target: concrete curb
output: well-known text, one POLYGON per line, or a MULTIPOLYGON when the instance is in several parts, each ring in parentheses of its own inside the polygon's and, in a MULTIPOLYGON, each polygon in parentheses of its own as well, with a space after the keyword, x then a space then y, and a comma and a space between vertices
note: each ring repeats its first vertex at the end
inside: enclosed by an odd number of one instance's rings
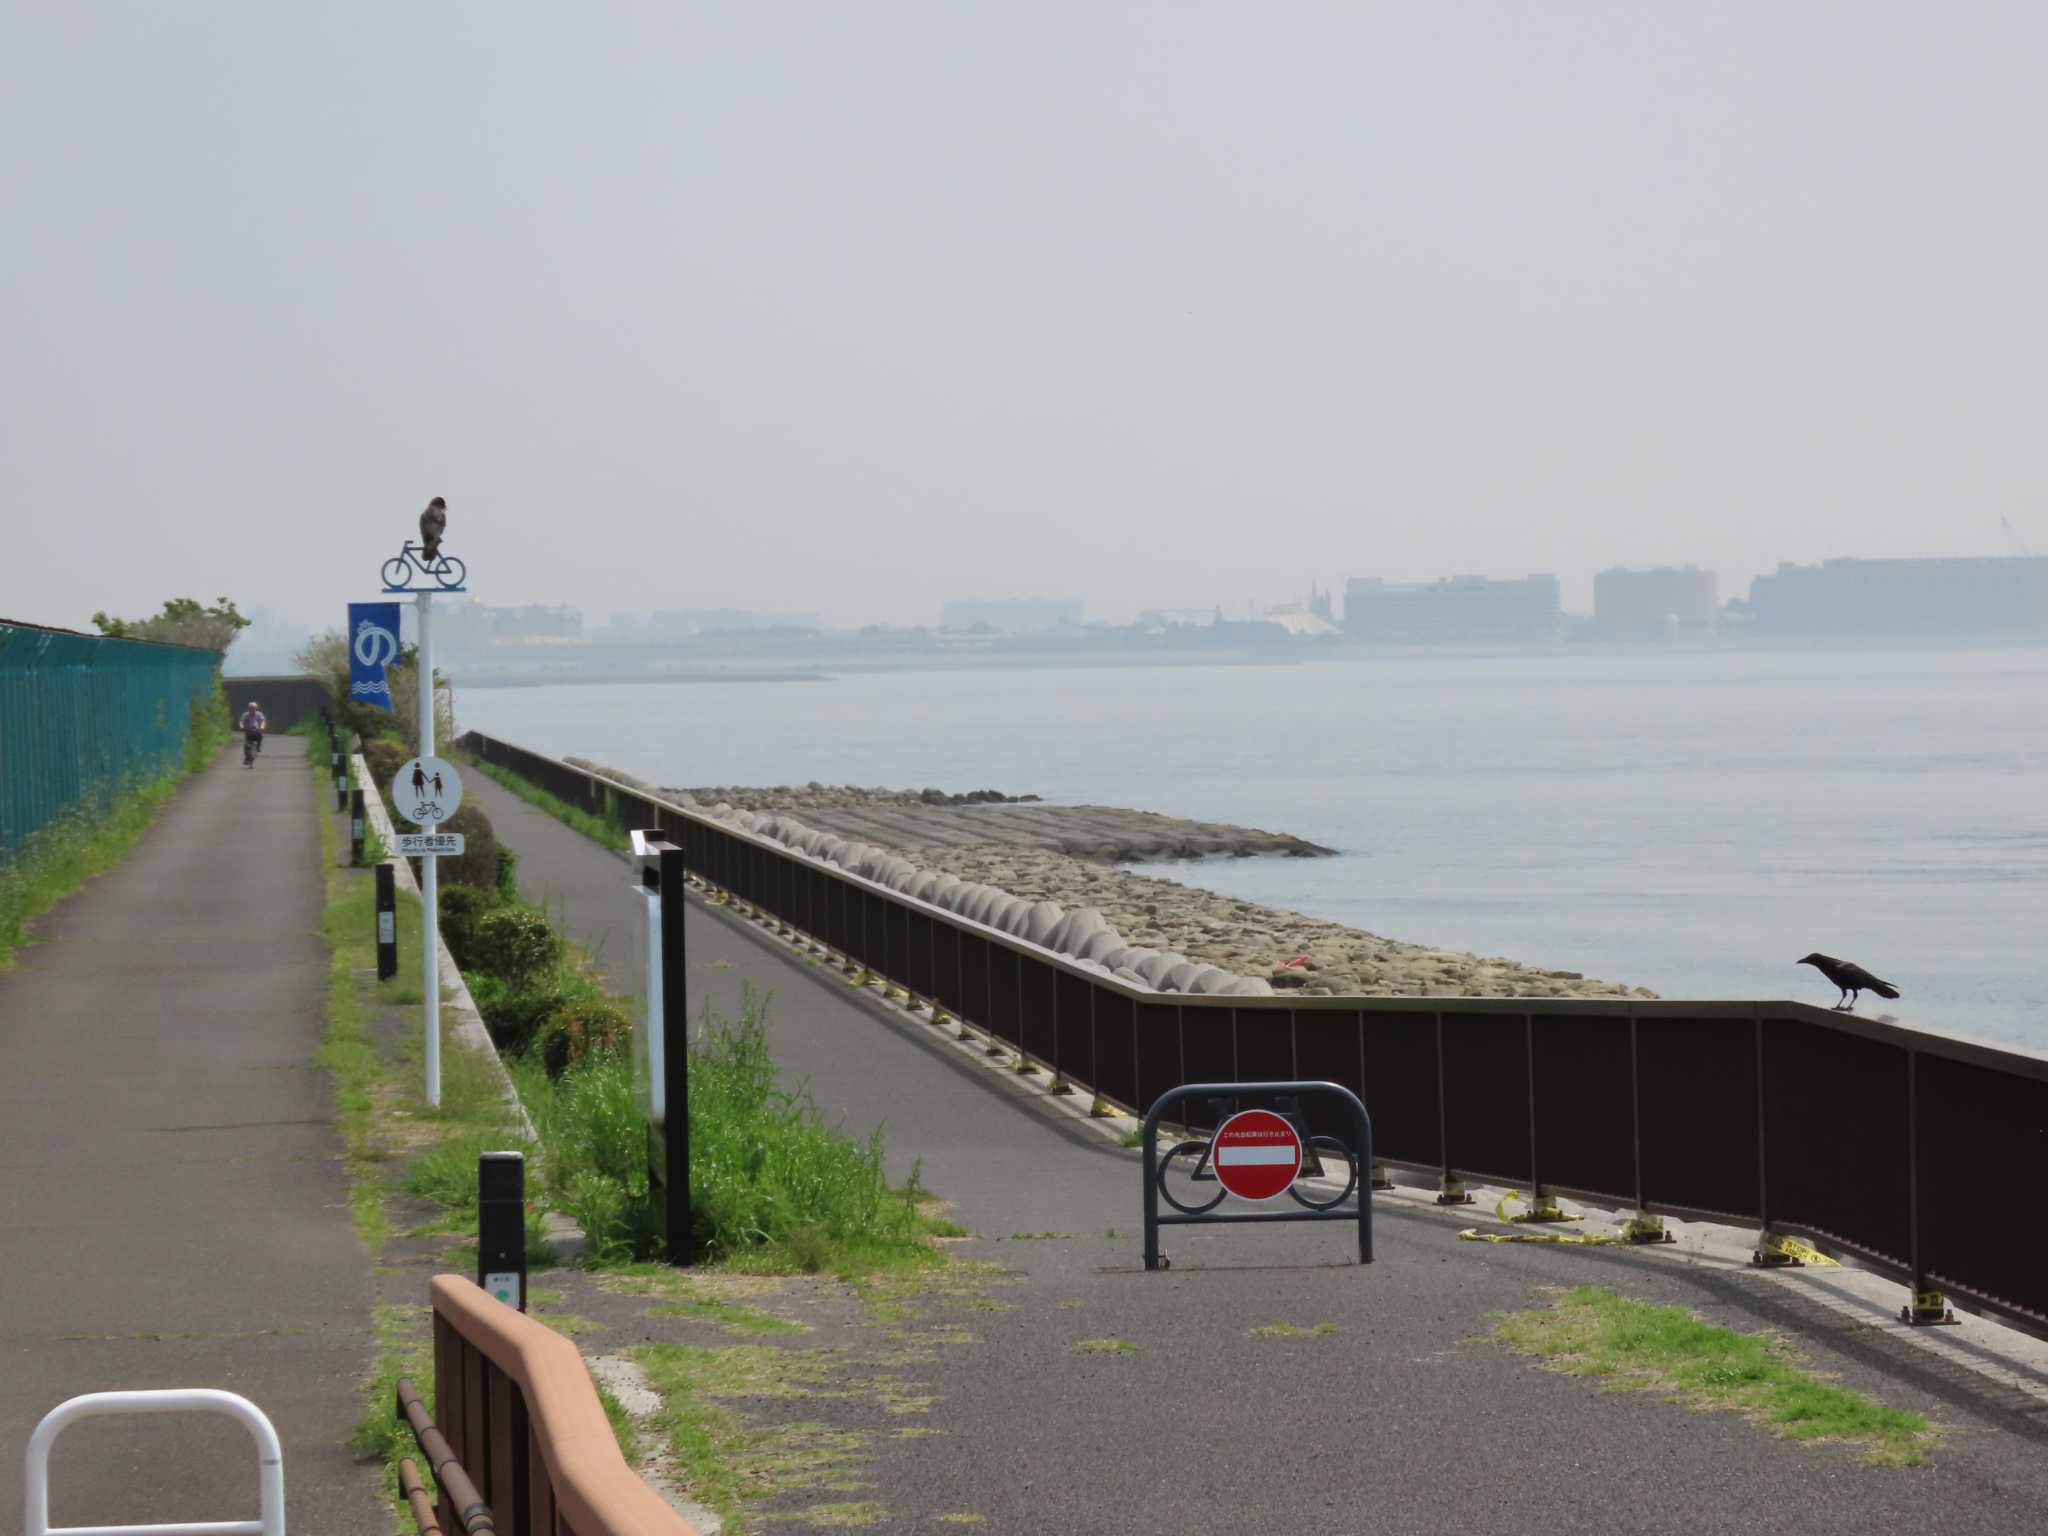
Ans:
MULTIPOLYGON (((544 1143, 523 1104, 450 950, 437 932, 437 979, 442 991, 444 1027, 448 1037, 486 1058, 496 1073, 505 1102, 513 1109, 535 1151, 536 1163, 545 1156, 544 1143)), ((350 755, 354 776, 363 791, 366 817, 386 849, 396 848, 397 835, 361 753, 350 755)), ((543 1215, 543 1235, 561 1263, 573 1264, 587 1248, 585 1234, 572 1220, 551 1209, 543 1215)), ((420 892, 408 859, 392 853, 395 884, 418 897, 420 892)))

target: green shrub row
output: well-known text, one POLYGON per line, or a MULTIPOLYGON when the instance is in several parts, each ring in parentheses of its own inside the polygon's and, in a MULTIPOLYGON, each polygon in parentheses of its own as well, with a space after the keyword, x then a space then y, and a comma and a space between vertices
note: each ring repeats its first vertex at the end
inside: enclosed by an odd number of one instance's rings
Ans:
MULTIPOLYGON (((549 1201, 577 1221, 599 1260, 656 1258, 661 1247, 648 1171, 648 1128, 631 1064, 632 1015, 603 989, 581 949, 556 932, 545 911, 517 898, 513 855, 498 845, 480 809, 468 851, 487 838, 493 851, 489 862, 441 861, 440 929, 510 1070, 546 1150, 539 1169, 549 1201)), ((695 1251, 706 1260, 785 1270, 855 1272, 934 1261, 915 1172, 906 1189, 891 1190, 885 1176, 881 1133, 857 1143, 829 1126, 806 1090, 782 1087, 766 1042, 766 997, 748 989, 739 1020, 723 1020, 706 1007, 702 1032, 689 1049, 690 1190, 695 1251)), ((402 756, 379 775, 380 786, 396 775, 402 756)))

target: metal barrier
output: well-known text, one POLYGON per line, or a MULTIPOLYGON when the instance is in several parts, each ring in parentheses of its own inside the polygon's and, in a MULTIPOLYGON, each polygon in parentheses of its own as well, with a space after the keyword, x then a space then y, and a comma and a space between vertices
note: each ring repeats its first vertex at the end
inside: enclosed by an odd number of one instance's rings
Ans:
POLYGON ((433 1278, 435 1405, 432 1425, 423 1426, 424 1408, 411 1420, 424 1452, 435 1461, 441 1495, 435 1522, 441 1531, 528 1533, 532 1536, 696 1536, 695 1529, 626 1465, 582 1357, 572 1341, 495 1299, 466 1278, 445 1274, 433 1278), (442 1475, 441 1464, 461 1468, 460 1479, 442 1475))
POLYGON ((220 653, 191 647, 97 636, 0 620, 0 812, 0 859, 10 856, 37 833, 69 813, 97 809, 119 790, 158 778, 181 765, 196 706, 208 707, 220 653))
MULTIPOLYGON (((1469 1178, 1656 1213, 1758 1228, 1760 1261, 1776 1261, 1773 1237, 1792 1234, 1906 1281, 1915 1292, 1914 1321, 1938 1319, 1946 1292, 2048 1338, 2048 1269, 2034 1262, 2032 1242, 2012 1238, 2008 1176, 2031 1177, 2048 1131, 2048 1057, 1794 1002, 1350 997, 1223 997, 1152 993, 1085 970, 1057 954, 788 848, 518 747, 472 732, 466 749, 593 814, 663 831, 694 876, 881 977, 1135 1114, 1171 1089, 1199 1082, 1326 1079, 1359 1094, 1373 1123, 1379 1163, 1435 1175, 1448 1193, 1469 1178)), ((1335 1131, 1327 1108, 1310 1112, 1311 1131, 1335 1131)))
POLYGON ((282 1452, 278 1435, 265 1413, 244 1397, 216 1389, 190 1388, 99 1392, 71 1398, 46 1414, 31 1436, 25 1457, 25 1536, 285 1536, 282 1452), (49 1523, 48 1460, 55 1441, 70 1425, 83 1418, 120 1414, 160 1413, 183 1411, 214 1412, 234 1418, 248 1430, 257 1449, 260 1517, 256 1520, 117 1526, 52 1528, 49 1523))
MULTIPOLYGON (((1371 1118, 1356 1095, 1336 1082, 1271 1081, 1267 1082, 1189 1084, 1169 1090, 1150 1107, 1142 1127, 1144 1179, 1143 1206, 1144 1265, 1148 1271, 1171 1267, 1159 1246, 1158 1227, 1176 1225, 1350 1220, 1356 1223, 1359 1264, 1373 1263, 1372 1215, 1370 1173, 1374 1161, 1371 1118), (1206 1214, 1221 1199, 1221 1192, 1199 1208, 1188 1208, 1168 1195, 1180 1214, 1162 1216, 1159 1212, 1163 1166, 1158 1156, 1157 1137, 1163 1113, 1175 1103, 1195 1099, 1234 1101, 1244 1097, 1299 1097, 1306 1094, 1326 1095, 1349 1107, 1355 1139, 1349 1143, 1333 1137, 1344 1151, 1352 1174, 1344 1191, 1326 1201, 1302 1199, 1302 1209, 1294 1211, 1206 1214), (1346 1196, 1356 1198, 1353 1210, 1339 1207, 1346 1196), (1360 1188, 1360 1168, 1365 1171, 1364 1187, 1360 1188)), ((1284 1139, 1288 1128, 1275 1123, 1273 1140, 1284 1139)), ((1299 1137, 1300 1127, 1296 1116, 1287 1117, 1299 1137)), ((1257 1191, 1253 1198, 1267 1198, 1265 1191, 1257 1191)))

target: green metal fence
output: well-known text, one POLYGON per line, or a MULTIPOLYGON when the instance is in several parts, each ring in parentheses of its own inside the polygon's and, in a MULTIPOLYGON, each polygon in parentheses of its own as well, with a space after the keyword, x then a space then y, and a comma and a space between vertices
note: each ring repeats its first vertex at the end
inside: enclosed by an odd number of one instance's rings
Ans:
POLYGON ((197 648, 100 637, 0 620, 0 861, 11 857, 31 836, 69 812, 98 806, 123 787, 150 781, 179 766, 193 721, 192 704, 209 700, 220 653, 197 648))

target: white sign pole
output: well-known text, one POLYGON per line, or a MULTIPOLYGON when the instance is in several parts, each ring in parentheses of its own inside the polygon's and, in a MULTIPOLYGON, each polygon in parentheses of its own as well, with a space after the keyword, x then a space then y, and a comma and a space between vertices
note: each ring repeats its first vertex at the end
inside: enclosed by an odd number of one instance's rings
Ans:
MULTIPOLYGON (((441 1096, 438 959, 437 855, 428 852, 422 856, 422 902, 423 908, 422 983, 425 1005, 425 1096, 430 1107, 439 1108, 441 1096)), ((419 709, 420 758, 434 756, 435 689, 430 624, 431 591, 423 590, 417 593, 419 709)))

